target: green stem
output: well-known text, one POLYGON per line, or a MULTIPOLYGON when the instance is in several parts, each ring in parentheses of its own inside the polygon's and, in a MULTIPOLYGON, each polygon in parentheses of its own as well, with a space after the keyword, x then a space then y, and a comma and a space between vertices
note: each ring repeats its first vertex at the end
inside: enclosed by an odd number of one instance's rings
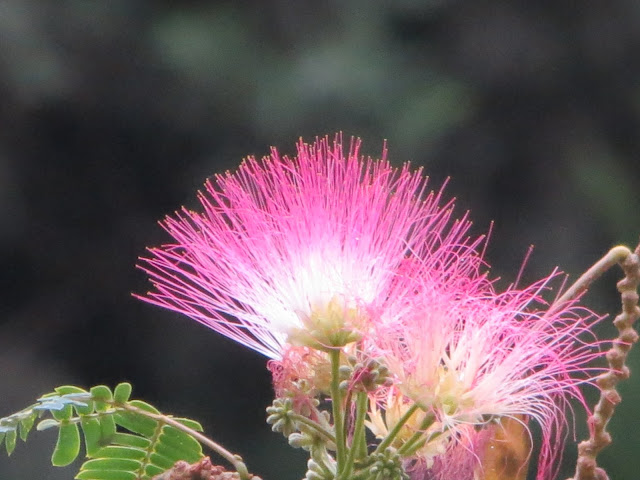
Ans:
POLYGON ((291 412, 286 415, 297 422, 302 423, 310 427, 322 436, 333 443, 336 443, 336 438, 331 432, 312 420, 299 414, 293 413, 291 412))
POLYGON ((409 443, 405 444, 406 448, 400 453, 408 457, 414 456, 412 455, 426 444, 434 440, 446 432, 442 431, 438 431, 431 434, 427 437, 423 436, 417 441, 410 444, 409 443))
POLYGON ((364 457, 366 454, 365 419, 368 403, 368 397, 366 392, 360 392, 357 394, 356 407, 356 415, 353 439, 348 455, 345 466, 338 478, 342 480, 347 480, 353 471, 354 463, 355 459, 364 457), (362 454, 362 449, 363 445, 365 449, 365 455, 362 454))
POLYGON ((377 447, 373 453, 379 453, 385 450, 395 439, 399 433, 406 423, 419 407, 414 403, 405 413, 382 441, 377 447))
POLYGON ((126 403, 121 404, 114 404, 114 406, 152 419, 171 426, 191 436, 204 445, 205 445, 229 462, 239 474, 241 480, 249 480, 253 477, 248 471, 247 467, 239 456, 230 452, 220 445, 199 432, 184 425, 171 417, 146 411, 126 403))
POLYGON ((334 348, 329 351, 329 355, 331 364, 331 394, 333 419, 335 432, 337 469, 338 475, 343 470, 345 461, 346 447, 344 425, 344 421, 342 409, 342 398, 339 386, 340 382, 339 372, 341 351, 340 349, 334 348))
POLYGON ((404 443, 398 450, 399 455, 412 454, 426 442, 426 439, 424 435, 426 430, 435 422, 435 415, 428 412, 418 429, 407 442, 404 443))
POLYGON ((357 410, 356 423, 354 434, 354 439, 352 447, 356 450, 355 459, 360 460, 367 456, 365 424, 366 415, 368 410, 368 396, 366 392, 358 393, 356 406, 357 410))

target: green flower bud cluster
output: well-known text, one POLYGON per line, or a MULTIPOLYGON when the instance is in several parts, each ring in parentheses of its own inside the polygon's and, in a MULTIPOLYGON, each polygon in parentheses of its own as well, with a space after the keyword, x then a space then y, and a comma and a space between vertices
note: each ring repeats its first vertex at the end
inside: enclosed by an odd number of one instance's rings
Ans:
POLYGON ((267 407, 266 411, 268 415, 266 422, 272 426, 272 431, 277 432, 281 432, 286 437, 288 437, 297 430, 297 422, 290 416, 295 413, 293 409, 293 400, 290 398, 276 398, 270 407, 267 407))
POLYGON ((373 464, 369 469, 370 475, 367 477, 372 480, 408 480, 409 476, 404 471, 402 464, 402 458, 393 447, 389 447, 381 452, 372 454, 373 464))
POLYGON ((347 358, 347 364, 341 366, 339 370, 340 378, 340 388, 343 392, 350 388, 355 391, 368 392, 374 391, 381 386, 390 385, 391 381, 388 368, 379 359, 367 359, 363 362, 358 360, 355 356, 351 355, 347 358))

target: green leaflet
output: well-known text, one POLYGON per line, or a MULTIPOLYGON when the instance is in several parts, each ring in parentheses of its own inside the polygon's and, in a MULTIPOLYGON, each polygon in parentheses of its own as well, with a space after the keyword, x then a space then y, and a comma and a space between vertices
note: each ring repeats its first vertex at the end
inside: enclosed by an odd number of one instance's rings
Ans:
POLYGON ((119 404, 123 404, 127 402, 132 391, 132 386, 128 383, 122 383, 117 385, 114 391, 113 397, 115 403, 119 404))
POLYGON ((94 458, 115 458, 128 459, 143 460, 147 455, 149 451, 132 447, 114 446, 107 446, 98 451, 94 458))
POLYGON ((100 459, 87 460, 83 466, 83 470, 107 470, 130 471, 136 471, 142 466, 142 462, 136 460, 117 458, 102 458, 100 459))
POLYGON ((37 428, 36 426, 37 431, 43 431, 47 429, 56 427, 57 428, 60 424, 59 422, 53 419, 44 419, 38 423, 37 428))
POLYGON ((156 421, 140 415, 129 412, 122 412, 114 415, 114 420, 119 425, 136 434, 149 438, 155 435, 158 425, 156 421))
POLYGON ((145 477, 143 478, 151 478, 164 472, 166 470, 162 468, 152 464, 150 464, 145 467, 144 473, 145 477))
MULTIPOLYGON (((51 459, 54 466, 67 466, 78 457, 83 442, 87 459, 81 467, 75 478, 82 480, 148 480, 172 467, 180 459, 193 464, 203 457, 201 444, 188 434, 164 423, 161 419, 149 418, 143 412, 163 416, 155 407, 139 400, 130 400, 131 384, 121 383, 113 391, 104 385, 93 387, 89 391, 69 385, 59 387, 53 392, 39 398, 36 404, 12 415, 0 419, 0 447, 3 442, 9 455, 15 450, 18 436, 25 442, 39 417, 46 416, 37 422, 37 430, 57 427, 58 436, 51 459), (132 407, 141 411, 131 411, 132 407)), ((196 421, 180 418, 173 419, 195 431, 202 431, 202 426, 196 421)))
POLYGON ((198 422, 190 419, 184 418, 174 418, 176 421, 194 430, 199 432, 203 432, 203 428, 201 424, 198 422))
POLYGON ((60 425, 57 442, 51 458, 51 461, 54 466, 66 466, 73 462, 77 457, 80 451, 80 435, 78 425, 74 423, 64 423, 60 425))
POLYGON ((102 433, 102 427, 99 418, 93 417, 82 417, 81 422, 85 443, 86 453, 88 457, 94 456, 102 446, 102 442, 103 438, 102 433))
POLYGON ((72 405, 68 404, 61 409, 59 410, 51 410, 51 413, 54 419, 59 421, 68 420, 70 419, 73 413, 73 410, 72 405))
POLYGON ((17 434, 15 430, 7 432, 6 431, 5 440, 4 438, 7 454, 10 456, 13 452, 16 446, 16 442, 17 434))
MULTIPOLYGON (((26 441, 28 434, 33 427, 36 419, 36 415, 30 415, 20 421, 19 426, 19 435, 22 441, 26 441)), ((1 439, 0 442, 1 444, 1 439)))
POLYGON ((146 438, 130 434, 124 433, 116 433, 113 438, 113 443, 120 445, 136 447, 145 450, 149 448, 151 444, 150 440, 146 438))
MULTIPOLYGON (((85 470, 79 472, 75 477, 75 479, 84 480, 136 480, 141 478, 136 473, 128 471, 112 470, 85 470)), ((143 477, 147 479, 151 477, 143 477)))
POLYGON ((183 432, 179 431, 172 427, 166 426, 162 429, 161 441, 159 447, 165 449, 166 455, 176 459, 184 459, 189 462, 192 463, 197 461, 199 457, 195 457, 197 451, 199 453, 199 443, 192 437, 183 432))
POLYGON ((157 453, 152 453, 150 459, 150 464, 154 465, 160 468, 164 471, 169 469, 173 466, 175 462, 168 458, 164 456, 157 453))
POLYGON ((96 411, 101 412, 105 411, 109 408, 111 403, 113 400, 113 395, 110 389, 103 385, 91 387, 90 391, 92 398, 96 404, 96 411))
POLYGON ((108 444, 116 433, 117 429, 115 419, 113 413, 108 415, 102 415, 98 417, 100 422, 101 436, 101 440, 103 444, 108 444))

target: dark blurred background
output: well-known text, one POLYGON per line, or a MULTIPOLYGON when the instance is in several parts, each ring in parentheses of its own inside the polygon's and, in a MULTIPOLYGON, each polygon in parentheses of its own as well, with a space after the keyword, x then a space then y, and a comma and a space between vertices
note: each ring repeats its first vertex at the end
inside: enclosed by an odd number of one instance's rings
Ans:
MULTIPOLYGON (((487 258, 503 285, 514 280, 529 245, 536 246, 523 277, 531 282, 559 266, 575 278, 617 242, 635 246, 640 230, 640 2, 631 1, 537 1, 446 0, 328 1, 257 0, 244 2, 112 0, 108 2, 77 0, 1 0, 0 13, 0 415, 8 415, 59 384, 96 385, 132 381, 135 395, 157 405, 162 411, 198 418, 212 437, 245 456, 251 470, 269 480, 301 479, 306 460, 263 422, 272 393, 265 359, 182 317, 135 300, 129 294, 148 290, 145 276, 133 267, 145 248, 168 240, 155 221, 183 205, 195 205, 195 192, 212 173, 235 168, 245 154, 264 155, 272 144, 291 154, 297 139, 339 132, 364 138, 364 152, 376 156, 387 138, 392 162, 424 165, 436 188, 449 176, 448 194, 457 198, 459 213, 469 209, 478 235, 495 221, 487 258)), ((623 402, 611 423, 615 443, 600 456, 612 479, 637 479, 640 466, 640 352, 630 355, 634 376, 621 387, 623 402)), ((19 445, 11 459, 0 457, 0 479, 69 479, 75 472, 48 466, 55 432, 34 433, 30 440, 39 450, 19 445)), ((589 306, 601 313, 618 311, 614 270, 585 297, 589 306)), ((561 477, 572 472, 576 450, 570 435, 561 477)), ((616 334, 608 322, 599 333, 604 339, 616 334)), ((585 436, 584 416, 578 416, 578 437, 585 436)))

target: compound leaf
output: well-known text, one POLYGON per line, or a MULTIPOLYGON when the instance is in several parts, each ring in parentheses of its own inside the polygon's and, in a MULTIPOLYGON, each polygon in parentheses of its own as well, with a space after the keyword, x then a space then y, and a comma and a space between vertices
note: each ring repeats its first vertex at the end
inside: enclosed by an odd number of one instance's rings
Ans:
MULTIPOLYGON (((75 478, 82 480, 149 480, 172 467, 179 459, 193 464, 203 457, 201 444, 189 434, 167 423, 169 417, 163 416, 154 406, 139 400, 130 400, 131 384, 121 382, 113 391, 104 385, 96 386, 87 391, 78 387, 67 385, 56 388, 54 392, 44 395, 38 399, 36 404, 12 415, 0 419, 0 445, 4 442, 8 455, 14 451, 18 435, 25 441, 39 417, 46 415, 50 416, 37 422, 37 430, 58 427, 58 436, 51 459, 53 466, 67 466, 78 457, 83 442, 87 459, 75 478)), ((191 430, 202 431, 202 427, 198 422, 183 418, 171 418, 191 430)))

